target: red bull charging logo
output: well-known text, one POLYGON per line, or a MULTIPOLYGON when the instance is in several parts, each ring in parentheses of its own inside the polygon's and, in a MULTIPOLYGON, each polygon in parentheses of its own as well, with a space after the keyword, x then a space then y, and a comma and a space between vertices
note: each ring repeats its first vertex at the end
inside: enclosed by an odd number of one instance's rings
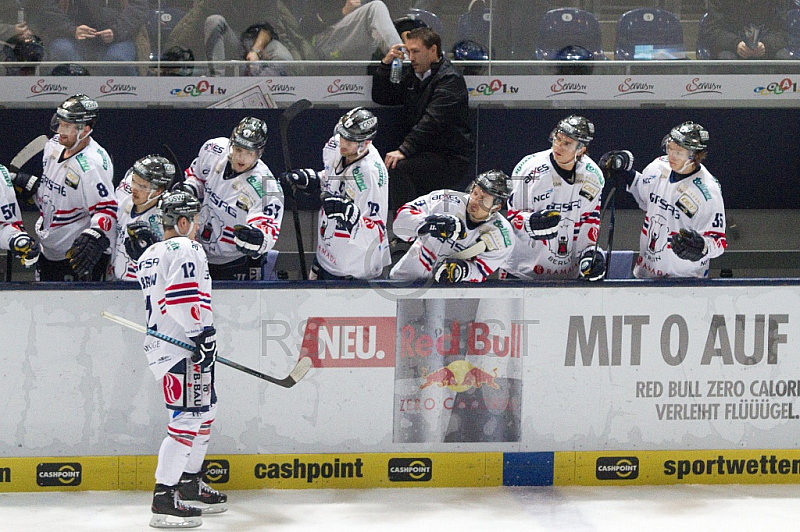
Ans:
POLYGON ((472 388, 480 388, 484 385, 495 389, 500 389, 496 381, 497 377, 497 367, 490 373, 464 360, 459 360, 451 363, 444 367, 429 373, 425 370, 425 380, 419 389, 424 389, 430 386, 446 387, 455 392, 462 392, 472 388))

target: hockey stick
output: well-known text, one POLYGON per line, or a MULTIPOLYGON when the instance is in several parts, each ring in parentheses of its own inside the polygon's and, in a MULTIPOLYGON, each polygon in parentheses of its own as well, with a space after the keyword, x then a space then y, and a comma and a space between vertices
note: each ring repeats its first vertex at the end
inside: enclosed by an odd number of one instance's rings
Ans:
POLYGON ((611 249, 613 245, 614 220, 615 214, 615 194, 617 189, 615 184, 606 198, 599 216, 599 225, 598 234, 594 249, 590 271, 594 269, 598 248, 600 241, 600 232, 602 228, 602 223, 607 209, 611 206, 611 216, 609 224, 608 249, 606 263, 606 268, 601 279, 605 279, 610 268, 611 260, 611 249))
MULTIPOLYGON (((288 376, 282 379, 270 376, 217 355, 216 361, 220 363, 285 388, 290 388, 303 378, 309 370, 312 363, 310 357, 302 357, 291 371, 288 376)), ((192 352, 197 349, 194 345, 181 341, 158 332, 116 315, 102 311, 101 316, 114 322, 145 334, 151 336, 161 339, 167 342, 192 352)))
MULTIPOLYGON (((288 129, 290 122, 299 114, 303 111, 312 107, 312 103, 306 99, 300 99, 288 107, 281 115, 279 119, 280 134, 285 166, 285 170, 288 172, 292 170, 291 155, 289 146, 288 129)), ((297 196, 295 188, 291 186, 292 194, 292 211, 301 271, 302 280, 306 280, 308 276, 307 264, 305 259, 299 215, 297 203, 297 196)))
POLYGON ((161 145, 166 154, 166 156, 172 163, 175 167, 175 176, 174 181, 171 185, 172 188, 176 183, 184 181, 184 168, 180 164, 179 160, 172 149, 168 144, 165 143, 161 145))

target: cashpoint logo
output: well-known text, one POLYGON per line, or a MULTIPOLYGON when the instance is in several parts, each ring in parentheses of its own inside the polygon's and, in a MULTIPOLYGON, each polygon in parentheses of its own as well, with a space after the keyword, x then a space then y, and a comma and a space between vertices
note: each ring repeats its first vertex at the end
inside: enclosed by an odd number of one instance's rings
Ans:
POLYGON ((432 478, 432 460, 428 458, 391 458, 388 463, 388 479, 392 482, 429 482, 432 478))
POLYGON ((639 460, 635 457, 599 457, 596 462, 596 478, 599 480, 633 480, 638 478, 639 470, 639 460))
POLYGON ((82 467, 80 463, 41 463, 37 465, 37 484, 42 487, 63 486, 77 486, 81 484, 82 476, 82 467))
POLYGON ((204 477, 206 482, 211 483, 223 484, 228 482, 230 477, 230 468, 229 461, 225 460, 206 460, 203 464, 204 477))

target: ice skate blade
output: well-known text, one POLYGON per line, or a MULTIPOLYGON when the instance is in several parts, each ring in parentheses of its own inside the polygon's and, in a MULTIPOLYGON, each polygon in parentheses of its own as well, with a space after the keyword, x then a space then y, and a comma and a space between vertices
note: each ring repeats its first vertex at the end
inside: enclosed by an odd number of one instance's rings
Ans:
POLYGON ((174 529, 195 528, 202 525, 202 519, 199 517, 181 517, 162 514, 153 514, 150 521, 149 526, 154 528, 165 529, 174 529))
POLYGON ((184 505, 199 509, 202 511, 202 515, 214 515, 223 513, 227 511, 228 509, 225 503, 213 505, 205 504, 201 502, 197 501, 191 501, 183 500, 181 501, 184 505))

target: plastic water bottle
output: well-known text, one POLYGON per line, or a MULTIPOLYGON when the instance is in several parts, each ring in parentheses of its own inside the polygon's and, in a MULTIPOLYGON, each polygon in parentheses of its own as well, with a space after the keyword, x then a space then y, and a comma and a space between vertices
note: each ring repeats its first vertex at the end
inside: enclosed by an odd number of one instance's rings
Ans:
POLYGON ((399 84, 401 80, 402 74, 402 61, 398 58, 394 58, 391 64, 390 75, 390 82, 394 84, 399 84))

